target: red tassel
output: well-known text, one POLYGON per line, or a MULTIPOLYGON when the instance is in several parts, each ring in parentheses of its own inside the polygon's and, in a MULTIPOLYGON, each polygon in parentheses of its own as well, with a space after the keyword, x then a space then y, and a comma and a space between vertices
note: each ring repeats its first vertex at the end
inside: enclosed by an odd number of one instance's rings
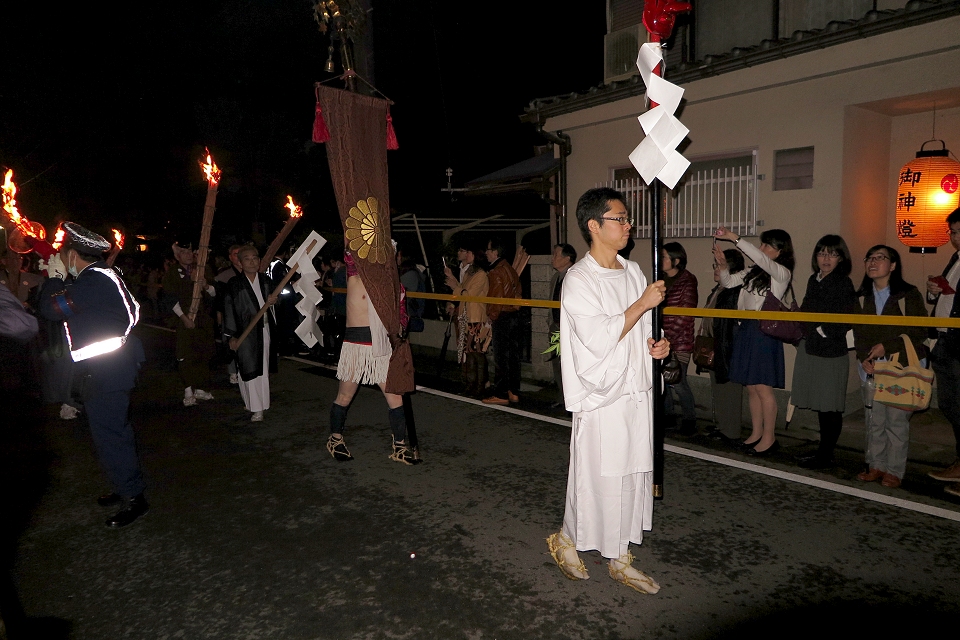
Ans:
POLYGON ((313 143, 324 143, 330 140, 330 133, 323 117, 320 103, 317 101, 315 109, 315 118, 313 126, 312 139, 313 143))
POLYGON ((386 119, 387 119, 387 123, 386 146, 388 150, 397 150, 399 147, 393 124, 392 116, 388 107, 386 119))

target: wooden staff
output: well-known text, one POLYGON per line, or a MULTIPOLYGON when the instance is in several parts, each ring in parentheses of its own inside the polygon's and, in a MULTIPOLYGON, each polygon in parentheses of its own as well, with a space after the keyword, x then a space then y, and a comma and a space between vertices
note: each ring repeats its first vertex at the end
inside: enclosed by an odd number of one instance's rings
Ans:
POLYGON ((210 238, 220 175, 220 171, 207 150, 206 163, 201 161, 200 165, 208 180, 208 188, 204 208, 200 241, 195 264, 195 278, 192 299, 188 316, 191 321, 195 321, 203 291, 201 283, 207 262, 210 238))
MULTIPOLYGON (((249 335, 266 312, 271 305, 267 302, 251 320, 243 332, 237 339, 237 349, 249 335)), ((285 276, 275 288, 269 296, 279 296, 283 289, 297 271, 299 267, 299 262, 296 262, 291 268, 285 276)), ((304 253, 304 258, 309 260, 309 254, 313 249, 316 244, 316 240, 313 240, 304 253)))
POLYGON ((269 246, 261 259, 259 271, 265 273, 274 257, 284 241, 289 235, 293 228, 302 217, 302 209, 292 201, 292 197, 287 195, 288 203, 284 207, 290 209, 290 216, 284 226, 269 246))

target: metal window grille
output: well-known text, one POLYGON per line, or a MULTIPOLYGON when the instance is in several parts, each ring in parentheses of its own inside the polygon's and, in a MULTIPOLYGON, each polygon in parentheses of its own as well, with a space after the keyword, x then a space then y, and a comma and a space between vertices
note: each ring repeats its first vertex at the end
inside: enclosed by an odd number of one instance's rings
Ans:
MULTIPOLYGON (((724 226, 739 235, 757 236, 757 188, 756 153, 733 166, 705 167, 716 162, 693 163, 689 172, 673 192, 664 188, 660 192, 666 193, 665 210, 664 237, 672 238, 689 237, 711 237, 719 226, 724 226)), ((613 180, 598 186, 612 187, 624 194, 635 238, 649 238, 652 212, 651 191, 640 177, 613 180)))

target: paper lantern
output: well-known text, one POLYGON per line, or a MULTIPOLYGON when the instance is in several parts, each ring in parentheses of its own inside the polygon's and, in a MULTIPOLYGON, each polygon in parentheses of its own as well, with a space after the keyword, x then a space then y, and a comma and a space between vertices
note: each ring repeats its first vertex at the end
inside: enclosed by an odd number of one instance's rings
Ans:
POLYGON ((942 150, 926 151, 922 148, 916 154, 916 158, 902 167, 899 173, 896 206, 896 229, 899 240, 909 248, 911 253, 931 253, 949 241, 949 228, 945 221, 947 216, 960 205, 960 163, 949 157, 949 152, 944 146, 942 150))

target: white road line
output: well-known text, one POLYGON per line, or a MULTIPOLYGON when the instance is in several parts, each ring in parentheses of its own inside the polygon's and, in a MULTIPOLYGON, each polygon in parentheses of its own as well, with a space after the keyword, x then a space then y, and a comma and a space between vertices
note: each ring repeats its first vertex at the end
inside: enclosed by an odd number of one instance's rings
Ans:
MULTIPOLYGON (((796 483, 934 516, 960 523, 960 512, 877 493, 824 480, 805 476, 677 446, 665 444, 663 449, 668 452, 760 474, 796 483)), ((488 405, 480 401, 418 385, 417 390, 426 393, 456 401, 501 411, 540 421, 567 427, 571 427, 571 421, 547 416, 502 405, 488 405)), ((333 370, 335 367, 288 355, 287 359, 333 370)))

